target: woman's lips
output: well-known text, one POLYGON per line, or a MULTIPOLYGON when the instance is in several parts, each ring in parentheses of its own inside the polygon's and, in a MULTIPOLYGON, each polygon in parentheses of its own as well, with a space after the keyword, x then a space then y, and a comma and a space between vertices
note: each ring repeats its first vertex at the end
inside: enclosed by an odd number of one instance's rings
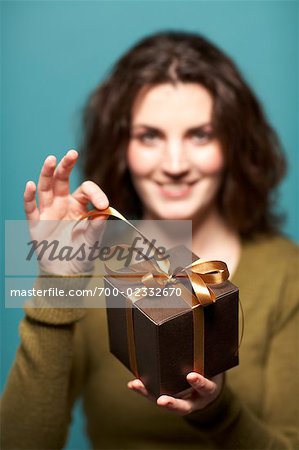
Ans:
POLYGON ((190 183, 164 183, 162 184, 158 183, 159 190, 162 195, 167 198, 172 199, 179 199, 187 197, 191 193, 193 186, 196 183, 194 182, 190 183))

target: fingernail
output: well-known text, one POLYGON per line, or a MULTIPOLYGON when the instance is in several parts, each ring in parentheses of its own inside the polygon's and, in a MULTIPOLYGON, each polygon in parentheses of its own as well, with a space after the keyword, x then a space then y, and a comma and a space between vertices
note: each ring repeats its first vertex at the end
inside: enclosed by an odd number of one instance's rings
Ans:
POLYGON ((77 155, 78 153, 76 150, 72 149, 71 149, 66 153, 68 154, 77 155))
POLYGON ((198 380, 199 378, 198 374, 194 373, 189 373, 191 374, 188 374, 187 378, 189 381, 193 381, 194 382, 198 380))
POLYGON ((26 188, 31 187, 35 189, 36 187, 35 183, 33 181, 29 180, 28 182, 27 180, 26 187, 26 188))

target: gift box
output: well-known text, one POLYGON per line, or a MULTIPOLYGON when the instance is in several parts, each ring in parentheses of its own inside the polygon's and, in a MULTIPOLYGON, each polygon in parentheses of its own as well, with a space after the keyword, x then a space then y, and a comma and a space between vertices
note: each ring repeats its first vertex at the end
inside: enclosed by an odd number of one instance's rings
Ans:
POLYGON ((199 290, 211 292, 213 299, 208 305, 200 299, 201 293, 197 294, 198 302, 194 293, 197 284, 181 270, 172 263, 185 256, 193 262, 199 258, 185 247, 180 246, 169 250, 170 273, 176 273, 176 277, 171 275, 159 292, 158 282, 153 289, 160 295, 147 295, 148 283, 144 280, 155 279, 151 275, 152 267, 150 261, 137 263, 116 272, 106 274, 105 279, 105 289, 110 350, 136 377, 140 378, 150 393, 156 398, 163 394, 178 396, 190 386, 185 377, 190 371, 196 371, 209 378, 238 365, 238 288, 227 280, 207 285, 199 290), (172 288, 173 295, 163 295, 163 288, 172 288), (136 298, 135 293, 139 287, 138 294, 144 288, 145 295, 136 298))

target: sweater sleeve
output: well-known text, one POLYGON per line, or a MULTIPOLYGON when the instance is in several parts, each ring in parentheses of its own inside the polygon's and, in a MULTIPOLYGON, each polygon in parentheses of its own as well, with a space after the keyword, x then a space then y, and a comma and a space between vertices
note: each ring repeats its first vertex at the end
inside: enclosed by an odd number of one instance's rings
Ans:
MULTIPOLYGON (((82 376, 74 371, 75 333, 78 323, 84 316, 85 312, 83 308, 51 308, 51 299, 40 297, 32 300, 36 304, 25 307, 26 317, 21 321, 19 329, 21 342, 17 352, 15 361, 10 372, 1 403, 1 449, 58 449, 64 446, 67 436, 71 415, 72 406, 80 390, 80 383, 82 376)), ((36 288, 45 289, 51 285, 51 278, 37 278, 36 288)), ((72 285, 83 284, 78 280, 61 279, 60 285, 66 290, 72 285)))
POLYGON ((263 382, 263 407, 259 414, 254 414, 248 406, 244 404, 235 392, 225 384, 220 396, 203 410, 197 411, 185 417, 187 421, 198 429, 212 440, 216 448, 231 449, 257 449, 294 450, 299 448, 299 404, 298 400, 299 388, 299 341, 298 337, 299 321, 299 297, 297 276, 298 272, 298 255, 296 251, 296 259, 292 260, 284 280, 276 308, 273 312, 273 322, 269 338, 269 347, 265 368, 263 382))

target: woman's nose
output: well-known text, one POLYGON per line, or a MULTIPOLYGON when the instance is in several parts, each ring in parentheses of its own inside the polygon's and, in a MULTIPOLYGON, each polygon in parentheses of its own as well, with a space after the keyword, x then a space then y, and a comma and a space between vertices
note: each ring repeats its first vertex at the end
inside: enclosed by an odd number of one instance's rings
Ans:
POLYGON ((190 170, 190 163, 185 149, 182 141, 174 140, 176 141, 169 141, 166 145, 164 149, 163 160, 161 166, 162 170, 166 173, 172 176, 181 176, 190 170))

